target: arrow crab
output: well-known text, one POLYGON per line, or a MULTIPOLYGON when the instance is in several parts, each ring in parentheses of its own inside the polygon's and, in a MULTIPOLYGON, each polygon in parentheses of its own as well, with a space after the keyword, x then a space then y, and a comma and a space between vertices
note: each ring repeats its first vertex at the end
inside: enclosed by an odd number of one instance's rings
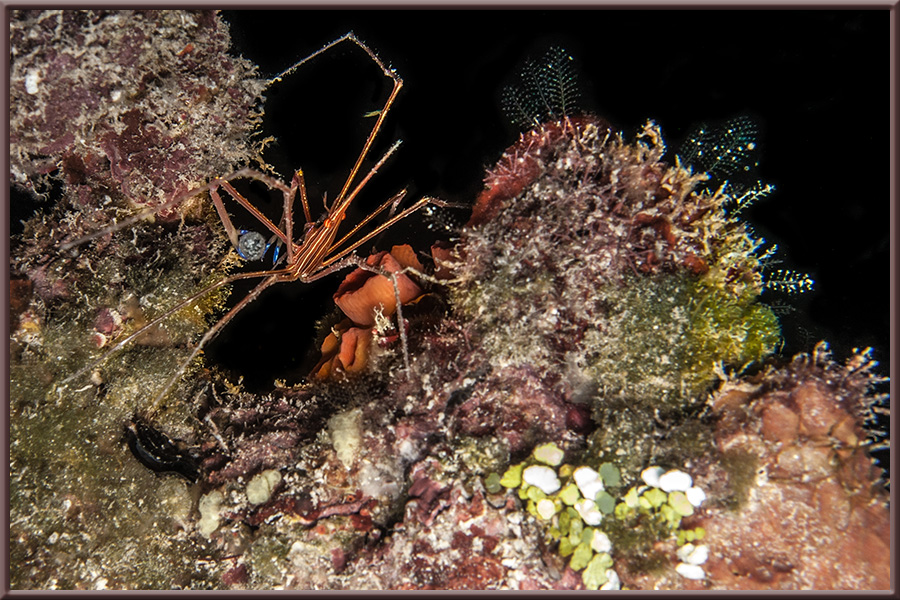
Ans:
MULTIPOLYGON (((447 205, 434 197, 424 197, 398 212, 397 208, 407 193, 405 189, 393 195, 347 230, 341 233, 341 226, 351 205, 364 188, 400 145, 399 139, 367 170, 362 167, 372 151, 373 144, 403 84, 399 75, 384 64, 372 49, 350 32, 317 50, 271 80, 269 84, 277 82, 311 60, 344 42, 351 42, 364 51, 392 83, 391 91, 381 108, 369 114, 375 121, 337 196, 329 203, 323 199, 324 213, 316 217, 310 206, 303 170, 297 169, 287 183, 253 168, 243 168, 190 190, 166 202, 62 246, 63 251, 88 241, 132 226, 150 215, 208 195, 217 213, 229 242, 244 261, 260 260, 272 249, 272 268, 227 275, 189 295, 114 343, 100 356, 64 380, 65 384, 85 375, 174 315, 231 284, 241 281, 257 281, 254 287, 203 334, 142 412, 148 420, 156 411, 165 397, 208 343, 219 334, 234 317, 274 284, 297 281, 309 283, 351 266, 375 270, 354 255, 356 249, 426 205, 447 205), (282 198, 279 218, 272 220, 235 186, 238 181, 258 182, 282 198), (242 207, 257 222, 264 232, 247 231, 236 227, 225 205, 223 197, 242 207), (362 233, 363 228, 387 211, 388 217, 369 231, 362 233), (302 210, 303 224, 295 222, 298 211, 295 206, 298 194, 302 210)), ((393 280, 394 274, 380 273, 393 280)))

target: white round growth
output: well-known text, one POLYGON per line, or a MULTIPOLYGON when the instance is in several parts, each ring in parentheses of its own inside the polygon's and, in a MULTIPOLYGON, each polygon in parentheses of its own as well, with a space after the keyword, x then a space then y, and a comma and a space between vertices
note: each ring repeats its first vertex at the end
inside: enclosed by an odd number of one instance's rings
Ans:
POLYGON ((577 502, 574 507, 581 517, 585 524, 590 526, 599 525, 603 517, 602 513, 599 511, 594 501, 590 499, 584 499, 577 502))
POLYGON ((37 94, 39 90, 39 85, 41 78, 39 71, 35 69, 29 69, 26 74, 25 79, 25 84, 26 92, 31 95, 37 94))
POLYGON ((689 543, 679 548, 676 553, 677 556, 682 562, 693 565, 700 565, 706 562, 709 556, 709 548, 705 545, 696 545, 689 543))
POLYGON ((576 469, 573 473, 573 478, 583 497, 588 499, 595 500, 598 493, 605 489, 599 473, 590 467, 583 466, 576 469))
POLYGON ((564 452, 555 444, 551 442, 537 447, 533 452, 534 459, 551 466, 557 466, 561 464, 564 457, 564 452))
POLYGON ((702 567, 681 562, 674 568, 680 575, 688 579, 697 580, 701 580, 705 578, 705 573, 702 567))
POLYGON ((659 487, 659 481, 665 470, 660 467, 655 466, 653 467, 649 467, 643 470, 641 474, 641 479, 648 485, 655 488, 659 487))
POLYGON ((549 520, 557 513, 553 501, 547 498, 543 499, 539 500, 536 506, 536 511, 541 518, 545 520, 549 520))
POLYGON ((694 507, 698 507, 705 501, 706 495, 704 491, 698 487, 694 486, 689 488, 685 493, 688 500, 694 507))
POLYGON ((215 490, 200 498, 198 508, 200 514, 199 527, 200 533, 207 538, 218 528, 220 520, 220 513, 224 499, 224 496, 221 491, 215 490))
POLYGON ((603 532, 599 530, 595 530, 591 542, 591 547, 596 553, 610 552, 612 545, 608 536, 603 532))
POLYGON ((246 495, 249 503, 255 505, 261 504, 266 502, 270 499, 275 488, 282 481, 282 475, 278 470, 270 469, 261 472, 254 476, 249 482, 246 487, 246 495))
POLYGON ((693 486, 692 478, 687 473, 677 470, 670 470, 659 477, 658 485, 663 491, 668 492, 678 491, 685 492, 693 486))
POLYGON ((523 482, 536 487, 546 494, 551 494, 560 489, 560 482, 555 471, 549 467, 536 465, 525 468, 522 474, 523 482))
POLYGON ((600 590, 617 590, 621 589, 621 584, 620 579, 616 571, 612 569, 607 569, 606 571, 607 581, 604 585, 600 587, 600 590))

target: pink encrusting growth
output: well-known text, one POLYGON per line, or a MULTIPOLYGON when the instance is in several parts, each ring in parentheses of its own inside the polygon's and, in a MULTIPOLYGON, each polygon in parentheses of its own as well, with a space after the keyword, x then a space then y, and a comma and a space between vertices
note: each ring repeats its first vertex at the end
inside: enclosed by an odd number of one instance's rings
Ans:
POLYGON ((562 120, 544 123, 534 129, 521 133, 518 141, 505 151, 499 160, 487 173, 484 180, 485 188, 476 198, 467 226, 472 226, 484 223, 496 217, 505 204, 519 195, 541 175, 544 169, 545 155, 552 153, 558 144, 577 130, 590 123, 599 128, 611 131, 610 127, 600 118, 583 116, 566 117, 562 120))

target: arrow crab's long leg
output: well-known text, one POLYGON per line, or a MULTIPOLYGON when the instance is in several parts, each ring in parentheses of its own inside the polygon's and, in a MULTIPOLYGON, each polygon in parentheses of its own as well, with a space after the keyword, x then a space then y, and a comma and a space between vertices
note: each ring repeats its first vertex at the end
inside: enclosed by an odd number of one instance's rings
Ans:
POLYGON ((180 310, 219 288, 241 280, 264 277, 272 277, 284 274, 288 271, 284 269, 280 271, 265 271, 237 274, 227 277, 206 287, 171 307, 143 326, 120 340, 102 355, 91 363, 61 381, 62 385, 68 383, 94 369, 104 363, 118 351, 180 310))
POLYGON ((352 41, 363 50, 393 82, 393 87, 363 145, 340 191, 323 218, 314 222, 310 212, 303 172, 299 168, 294 174, 289 186, 279 180, 249 168, 241 169, 171 200, 161 207, 141 213, 74 242, 67 243, 62 249, 70 248, 85 241, 123 229, 156 212, 198 194, 209 192, 231 244, 238 247, 238 235, 219 193, 222 189, 287 247, 286 264, 282 269, 230 275, 206 287, 171 307, 144 326, 119 341, 97 360, 66 379, 65 383, 92 370, 141 335, 185 307, 223 286, 239 281, 256 278, 262 279, 252 290, 213 325, 194 346, 189 355, 155 395, 150 407, 150 413, 158 409, 162 400, 208 343, 242 310, 265 290, 276 283, 294 281, 310 282, 362 262, 351 254, 363 244, 428 203, 444 205, 435 198, 423 198, 352 243, 346 245, 362 228, 390 207, 396 207, 405 194, 404 190, 390 198, 355 226, 335 243, 338 229, 353 201, 374 175, 400 145, 399 140, 357 181, 364 163, 391 107, 403 84, 401 78, 381 61, 375 53, 351 32, 326 45, 297 63, 269 82, 275 83, 308 61, 343 41, 352 41), (240 179, 251 179, 265 184, 269 189, 281 191, 284 198, 282 214, 277 225, 266 217, 253 203, 238 192, 232 182, 240 179), (293 204, 299 190, 305 221, 299 240, 294 241, 293 204))
POLYGON ((280 280, 277 271, 273 273, 257 285, 253 290, 231 309, 214 325, 209 329, 197 343, 188 357, 182 361, 179 367, 157 393, 153 401, 147 409, 148 416, 152 416, 168 392, 182 376, 189 366, 200 353, 206 344, 212 340, 244 307, 254 300, 266 289, 280 280))

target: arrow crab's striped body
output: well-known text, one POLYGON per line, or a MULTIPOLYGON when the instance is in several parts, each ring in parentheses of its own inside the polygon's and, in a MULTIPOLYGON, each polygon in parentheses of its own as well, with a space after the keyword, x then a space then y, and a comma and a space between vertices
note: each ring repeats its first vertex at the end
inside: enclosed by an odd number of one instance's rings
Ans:
MULTIPOLYGON (((314 221, 310 210, 303 173, 298 169, 293 175, 290 185, 256 170, 245 168, 196 188, 156 208, 152 212, 164 210, 201 194, 208 193, 222 222, 229 240, 241 256, 251 259, 260 257, 270 245, 275 244, 276 250, 276 269, 234 274, 212 284, 191 295, 111 346, 105 354, 66 379, 63 384, 91 371, 125 346, 178 311, 221 288, 241 280, 261 280, 245 297, 238 302, 207 331, 157 394, 147 413, 152 414, 164 397, 206 345, 243 309, 266 289, 277 283, 297 281, 310 282, 347 267, 360 264, 353 252, 364 243, 427 204, 445 204, 436 198, 425 197, 391 217, 361 237, 352 241, 362 228, 389 208, 393 210, 405 196, 405 189, 390 198, 339 238, 338 233, 349 207, 363 188, 399 146, 399 140, 358 180, 362 166, 403 83, 401 78, 381 61, 375 53, 352 33, 348 33, 303 59, 271 81, 275 83, 308 61, 344 41, 351 41, 364 51, 393 83, 392 91, 377 116, 376 121, 338 195, 320 218, 314 221), (267 217, 231 184, 238 180, 254 180, 282 193, 283 205, 281 217, 277 225, 267 217), (222 189, 252 215, 270 234, 267 244, 263 238, 248 242, 244 233, 234 226, 220 195, 222 189), (296 228, 294 221, 294 203, 299 192, 305 222, 301 228, 296 228), (248 248, 254 246, 253 256, 247 256, 248 248), (283 250, 282 262, 277 258, 283 250)), ((149 215, 145 212, 64 246, 63 250, 98 237, 130 226, 149 215)))

